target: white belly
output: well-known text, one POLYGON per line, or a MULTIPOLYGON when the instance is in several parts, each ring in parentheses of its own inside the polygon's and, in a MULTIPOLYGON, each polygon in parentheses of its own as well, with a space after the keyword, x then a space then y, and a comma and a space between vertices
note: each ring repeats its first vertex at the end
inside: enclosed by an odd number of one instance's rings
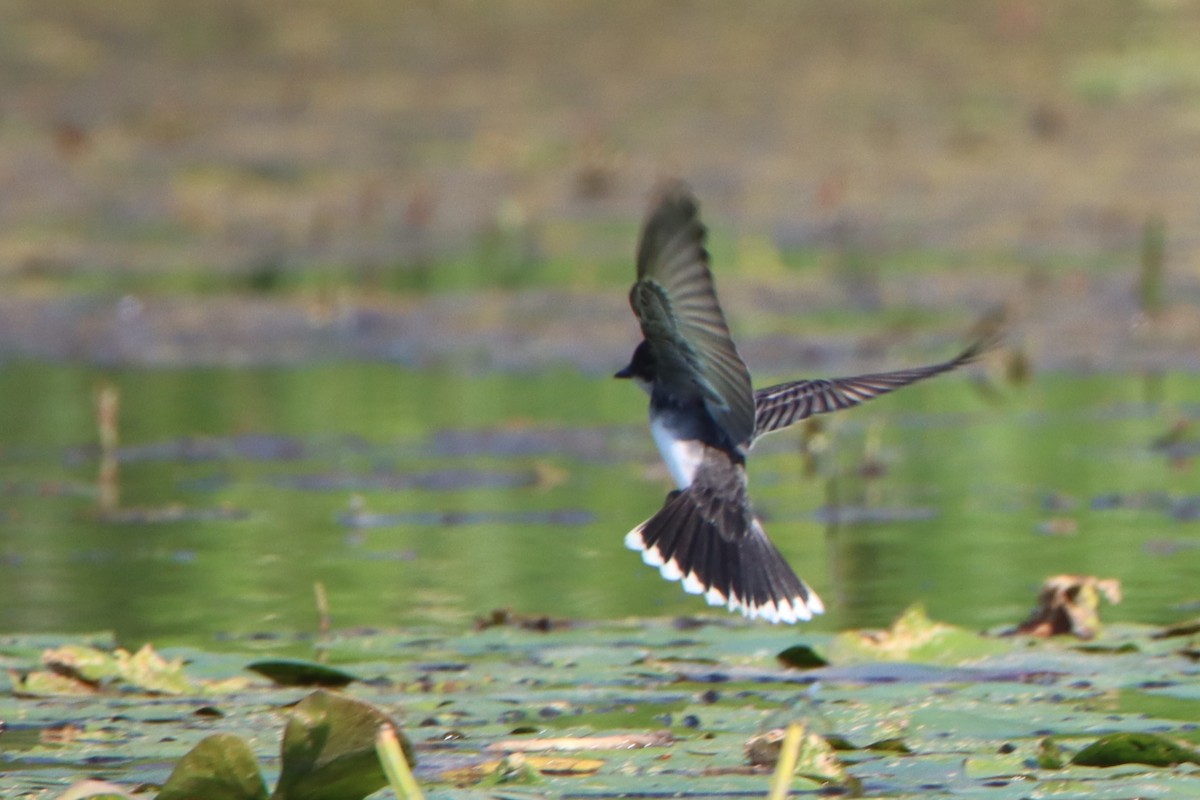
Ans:
POLYGON ((682 441, 675 439, 661 422, 651 421, 651 433, 659 451, 679 489, 685 489, 690 486, 704 455, 704 445, 698 441, 682 441))

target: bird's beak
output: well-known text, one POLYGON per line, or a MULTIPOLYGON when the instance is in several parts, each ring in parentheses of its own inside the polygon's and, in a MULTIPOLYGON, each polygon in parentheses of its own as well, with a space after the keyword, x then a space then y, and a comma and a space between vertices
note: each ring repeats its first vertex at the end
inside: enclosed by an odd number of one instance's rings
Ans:
POLYGON ((619 379, 629 379, 633 377, 632 368, 632 364, 630 364, 616 372, 613 377, 619 379))

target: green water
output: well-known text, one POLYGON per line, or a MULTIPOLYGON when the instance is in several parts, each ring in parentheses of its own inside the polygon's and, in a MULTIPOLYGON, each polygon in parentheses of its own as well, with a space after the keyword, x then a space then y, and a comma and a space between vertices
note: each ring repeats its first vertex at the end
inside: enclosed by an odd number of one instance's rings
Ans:
MULTIPOLYGON (((260 369, 117 370, 9 363, 0 373, 0 630, 31 632, 114 630, 123 643, 201 643, 264 632, 296 637, 316 631, 314 582, 325 584, 334 627, 460 626, 496 607, 559 617, 601 618, 707 612, 703 602, 663 580, 622 545, 623 533, 656 510, 669 486, 645 428, 645 398, 628 384, 572 371, 493 376, 411 371, 380 364, 260 369), (120 390, 119 504, 111 515, 100 514, 93 390, 102 379, 120 390)), ((1120 578, 1126 600, 1102 612, 1105 619, 1168 622, 1195 613, 1200 597, 1200 509, 1187 439, 1171 457, 1149 446, 1200 391, 1196 375, 1166 375, 1149 393, 1139 377, 1048 375, 990 401, 959 376, 920 385, 840 416, 817 476, 806 476, 795 430, 764 440, 751 460, 752 494, 782 552, 825 599, 829 613, 811 625, 822 630, 884 624, 913 601, 924 601, 934 617, 975 627, 1014 623, 1028 613, 1042 578, 1065 571, 1120 578), (882 477, 859 475, 869 440, 877 440, 882 477), (833 498, 847 516, 836 526, 817 513, 833 498)))

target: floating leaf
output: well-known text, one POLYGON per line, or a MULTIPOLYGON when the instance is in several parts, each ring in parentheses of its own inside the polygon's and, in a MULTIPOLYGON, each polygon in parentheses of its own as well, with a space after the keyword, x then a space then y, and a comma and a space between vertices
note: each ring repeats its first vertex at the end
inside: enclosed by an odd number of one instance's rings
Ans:
POLYGON ((777 659, 786 666, 801 669, 810 669, 828 666, 829 662, 815 651, 811 646, 802 644, 790 647, 776 654, 777 659))
POLYGON ((997 753, 993 752, 969 755, 964 761, 963 766, 964 773, 969 777, 975 779, 1005 779, 1024 774, 1027 770, 1024 759, 1018 755, 1010 753, 997 753))
POLYGON ((1044 738, 1039 741, 1036 759, 1038 769, 1057 770, 1062 769, 1065 764, 1065 760, 1061 747, 1050 738, 1044 738))
POLYGON ((112 655, 96 648, 84 645, 69 644, 61 647, 47 650, 42 654, 42 663, 51 670, 57 673, 95 684, 119 676, 120 670, 116 660, 112 655))
POLYGON ((563 777, 593 775, 607 763, 597 759, 575 758, 563 756, 541 756, 513 753, 503 758, 444 771, 440 776, 442 781, 462 786, 482 783, 488 786, 523 784, 535 785, 542 784, 541 775, 563 777))
POLYGON ((237 735, 222 733, 206 737, 180 760, 157 796, 157 800, 266 800, 267 790, 256 761, 246 742, 237 735))
POLYGON ((660 730, 644 733, 632 733, 601 736, 565 737, 533 739, 507 739, 490 744, 484 749, 491 751, 526 752, 554 750, 563 751, 633 749, 652 747, 664 747, 672 745, 676 739, 669 730, 660 730))
POLYGON ((785 733, 784 729, 773 729, 764 733, 753 736, 745 743, 744 749, 747 760, 752 766, 768 766, 772 767, 778 762, 781 748, 785 733))
POLYGON ((886 631, 850 631, 837 635, 830 645, 831 661, 838 663, 845 661, 904 661, 908 660, 944 664, 955 664, 1006 651, 1009 646, 991 638, 951 625, 930 620, 922 605, 915 604, 904 611, 886 631))
POLYGON ((802 740, 799 755, 795 770, 795 774, 822 781, 840 784, 844 783, 848 776, 843 766, 833 750, 818 733, 808 730, 802 740))
POLYGON ((476 630, 485 630, 492 627, 507 626, 519 627, 528 630, 547 632, 554 630, 563 630, 571 627, 571 622, 567 620, 557 620, 547 616, 531 616, 518 614, 507 608, 493 609, 487 617, 477 619, 475 623, 476 630))
POLYGON ((111 654, 86 645, 69 645, 45 651, 41 659, 51 672, 32 672, 20 684, 30 694, 80 694, 89 693, 107 683, 121 682, 146 691, 161 694, 179 694, 196 693, 199 687, 184 674, 182 660, 166 660, 148 644, 133 654, 118 648, 111 654))
POLYGON ((828 734, 825 737, 827 743, 836 751, 854 751, 860 748, 844 736, 837 734, 828 734))
POLYGON ((276 684, 282 686, 314 686, 339 688, 358 680, 357 676, 319 663, 301 660, 280 659, 259 661, 249 664, 246 668, 272 680, 276 684))
POLYGON ((135 796, 127 792, 124 788, 109 782, 97 780, 84 780, 73 785, 54 800, 136 800, 135 796))
POLYGON ((505 785, 538 785, 544 783, 536 768, 523 753, 512 753, 499 760, 481 784, 486 786, 505 785))
POLYGON ((165 659, 147 643, 132 655, 122 649, 118 649, 114 654, 121 677, 126 682, 146 691, 163 694, 188 694, 197 693, 200 689, 183 673, 183 663, 181 659, 169 660, 165 659))
POLYGON ((605 762, 598 759, 542 756, 527 756, 527 762, 541 774, 565 776, 593 774, 603 767, 605 762))
POLYGON ((1152 635, 1152 639, 1158 639, 1187 636, 1191 636, 1200 633, 1200 618, 1196 618, 1168 626, 1158 631, 1152 635))
POLYGON ((911 754, 913 751, 901 738, 893 737, 874 742, 868 745, 865 749, 873 751, 898 753, 899 754, 911 754))
MULTIPOLYGON (((387 786, 387 778, 377 757, 375 742, 378 730, 384 724, 395 726, 381 711, 367 704, 321 690, 308 696, 293 709, 283 737, 281 774, 273 797, 277 800, 356 800, 387 786)), ((411 744, 401 735, 401 747, 410 764, 414 763, 411 744)))
POLYGON ((38 670, 19 677, 14 677, 14 694, 21 696, 74 695, 91 695, 97 692, 96 686, 88 682, 54 672, 38 670))
MULTIPOLYGON (((1200 767, 1165 769, 1135 764, 1105 770, 1075 766, 1055 772, 1036 762, 1041 739, 1071 744, 1066 759, 1107 732, 1152 731, 1186 742, 1200 709, 1194 663, 1178 654, 1187 638, 1152 639, 1159 626, 1109 625, 1099 644, 1135 643, 1140 652, 1082 653, 1074 640, 991 638, 1004 651, 966 666, 879 661, 855 651, 858 662, 803 673, 779 667, 773 654, 801 640, 825 654, 835 635, 807 631, 802 640, 762 626, 710 625, 681 629, 665 619, 601 623, 548 635, 515 627, 481 631, 347 631, 327 641, 333 662, 354 674, 418 674, 410 688, 352 684, 364 699, 403 702, 426 743, 435 798, 478 797, 483 770, 445 775, 447 770, 497 760, 519 745, 578 749, 526 754, 526 763, 542 777, 540 785, 500 784, 485 794, 527 800, 548 796, 612 797, 651 791, 684 795, 763 796, 766 769, 741 763, 740 750, 752 733, 808 717, 816 730, 839 732, 825 743, 856 750, 836 754, 872 781, 869 794, 908 798, 1135 797, 1154 789, 1159 800, 1192 800, 1200 796, 1200 767), (899 739, 912 753, 870 751, 868 743, 899 739), (667 656, 693 659, 695 669, 661 659, 667 656), (435 680, 447 668, 457 676, 452 683, 435 680), (451 782, 471 787, 458 793, 451 782)), ((211 697, 142 698, 125 691, 95 692, 61 701, 35 702, 0 693, 0 718, 7 720, 0 797, 53 796, 78 777, 102 769, 106 778, 129 788, 161 782, 184 751, 215 730, 241 735, 259 755, 285 728, 268 720, 269 712, 298 696, 245 671, 255 688, 219 699, 224 718, 212 719, 211 697)), ((187 675, 216 678, 241 672, 261 654, 186 652, 187 675)), ((35 663, 52 640, 0 635, 0 658, 9 669, 35 663)), ((820 786, 781 768, 793 797, 815 793, 820 786)), ((281 766, 275 759, 266 778, 269 790, 281 766)), ((56 643, 97 644, 83 636, 56 643)))
POLYGON ((1100 628, 1099 609, 1101 595, 1114 604, 1121 602, 1121 585, 1117 579, 1101 579, 1088 575, 1058 575, 1047 579, 1043 584, 1039 593, 1037 607, 1028 618, 1017 627, 1016 633, 1044 637, 1068 634, 1084 639, 1092 639, 1100 628))
MULTIPOLYGON (((803 725, 794 724, 788 728, 798 728, 798 733, 792 733, 799 739, 796 745, 794 768, 790 773, 823 782, 843 783, 848 775, 837 757, 832 746, 821 736, 803 725)), ((753 765, 774 767, 779 763, 787 742, 788 731, 784 729, 773 729, 747 740, 745 747, 747 759, 753 765)))
POLYGON ((1072 759, 1072 763, 1083 766, 1108 767, 1132 763, 1145 764, 1153 766, 1172 766, 1184 763, 1200 764, 1200 752, 1185 747, 1161 735, 1143 732, 1125 732, 1106 735, 1077 753, 1072 759))

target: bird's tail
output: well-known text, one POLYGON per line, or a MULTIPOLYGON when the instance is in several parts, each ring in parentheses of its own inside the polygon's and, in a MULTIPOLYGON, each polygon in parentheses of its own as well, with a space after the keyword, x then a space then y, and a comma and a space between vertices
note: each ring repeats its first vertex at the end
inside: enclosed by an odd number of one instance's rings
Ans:
POLYGON ((750 618, 761 618, 773 623, 808 620, 825 610, 820 598, 795 573, 767 536, 758 519, 741 508, 697 493, 697 485, 673 493, 659 512, 627 534, 624 540, 628 548, 642 552, 644 562, 658 568, 665 579, 681 581, 686 592, 703 595, 710 605, 723 605, 750 618))

